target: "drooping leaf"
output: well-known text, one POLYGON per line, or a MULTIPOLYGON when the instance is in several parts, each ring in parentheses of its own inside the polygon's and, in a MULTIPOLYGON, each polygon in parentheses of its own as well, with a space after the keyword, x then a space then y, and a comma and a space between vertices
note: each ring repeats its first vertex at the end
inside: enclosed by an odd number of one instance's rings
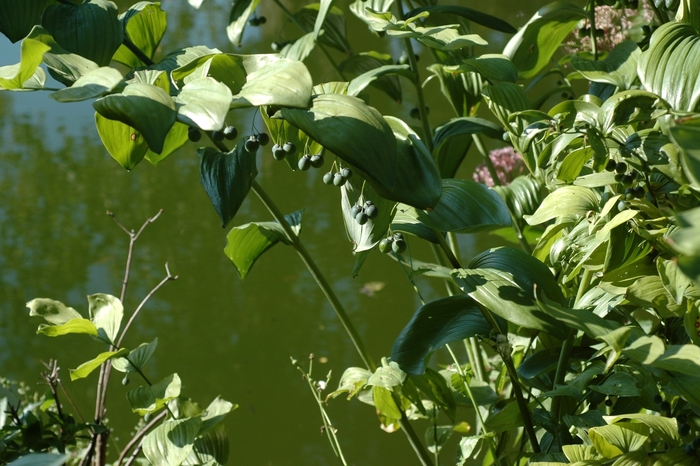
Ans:
POLYGON ((433 153, 442 178, 453 178, 471 145, 473 134, 483 134, 492 138, 501 139, 504 129, 494 123, 478 117, 462 117, 453 119, 444 125, 436 128, 433 138, 433 153))
POLYGON ((625 452, 635 451, 641 448, 648 437, 648 428, 644 425, 632 423, 617 423, 613 425, 592 427, 588 432, 591 440, 597 451, 606 458, 610 459, 621 455, 625 452))
POLYGON ((128 356, 124 357, 118 357, 112 361, 112 368, 121 372, 133 372, 142 371, 145 364, 150 358, 156 349, 158 342, 157 338, 149 343, 143 343, 133 350, 128 353, 128 356))
POLYGON ((45 80, 45 73, 39 66, 43 59, 43 55, 51 48, 40 41, 31 38, 27 38, 22 41, 20 52, 20 63, 13 65, 0 67, 0 89, 10 90, 27 89, 37 89, 43 87, 45 80))
MULTIPOLYGON (((227 235, 227 244, 223 251, 231 261, 242 279, 244 279, 256 261, 262 254, 280 241, 286 244, 291 244, 282 226, 276 222, 252 222, 244 225, 233 227, 227 235)), ((301 209, 284 217, 297 235, 301 232, 301 209)))
POLYGON ((202 424, 199 433, 200 435, 215 427, 219 422, 225 418, 227 414, 239 407, 230 402, 219 397, 216 397, 209 405, 204 412, 202 416, 202 424))
POLYGON ((138 82, 128 84, 121 94, 110 95, 99 99, 93 103, 93 107, 105 118, 122 122, 136 129, 145 139, 150 149, 159 154, 163 149, 165 140, 176 119, 175 104, 170 96, 163 90, 157 86, 138 82))
MULTIPOLYGON (((348 55, 352 56, 353 52, 346 36, 346 24, 344 12, 339 8, 332 6, 327 12, 323 22, 322 29, 323 33, 315 39, 322 44, 332 47, 348 55)), ((297 21, 308 31, 313 32, 321 5, 318 3, 312 3, 298 10, 294 15, 297 21)))
POLYGON ((587 79, 591 81, 611 84, 623 90, 629 89, 637 77, 637 63, 641 55, 641 51, 635 42, 630 40, 626 40, 617 45, 604 59, 595 61, 582 58, 575 54, 571 61, 571 65, 587 79))
POLYGON ((14 43, 26 37, 33 27, 41 22, 41 17, 45 8, 49 4, 49 0, 5 0, 0 3, 0 32, 6 36, 14 43))
POLYGON ((316 40, 313 32, 309 32, 287 45, 279 52, 282 57, 296 61, 303 61, 309 56, 314 49, 316 44, 316 40))
POLYGON ((437 204, 430 212, 414 209, 407 213, 431 228, 446 232, 459 232, 463 233, 494 230, 511 225, 511 218, 506 205, 497 193, 483 185, 470 180, 452 179, 442 179, 442 194, 437 204))
POLYGON ((174 99, 177 106, 177 119, 187 125, 196 127, 205 131, 221 130, 225 124, 225 119, 230 107, 232 96, 230 88, 210 77, 203 77, 186 83, 181 91, 174 99))
POLYGON ((649 48, 641 54, 638 64, 637 72, 645 89, 658 95, 670 104, 676 110, 693 112, 699 110, 700 96, 700 36, 692 26, 685 23, 669 22, 656 29, 652 35, 649 44, 649 48))
POLYGON ((180 466, 190 453, 194 447, 195 439, 199 431, 202 421, 199 417, 192 417, 187 419, 169 420, 165 421, 144 437, 142 446, 144 454, 151 464, 161 466, 180 466))
POLYGON ((96 63, 75 53, 70 53, 58 44, 48 32, 42 26, 35 26, 31 31, 28 38, 35 39, 49 46, 50 50, 45 53, 43 57, 43 61, 46 65, 51 75, 60 82, 68 86, 70 86, 81 77, 91 71, 98 69, 99 67, 96 63))
POLYGON ((499 54, 484 54, 478 57, 463 60, 459 65, 449 66, 445 69, 455 72, 474 72, 478 73, 489 82, 498 82, 505 81, 514 83, 518 77, 518 71, 507 56, 499 54))
POLYGON ((86 377, 103 363, 108 360, 115 358, 121 357, 129 353, 128 349, 123 348, 117 351, 110 351, 101 353, 96 357, 91 360, 81 364, 78 368, 70 370, 70 375, 71 381, 86 377))
POLYGON ((230 448, 228 435, 223 424, 218 424, 197 437, 193 449, 183 464, 203 464, 222 465, 227 464, 230 448))
POLYGON ((545 187, 534 177, 530 175, 523 175, 516 178, 507 186, 494 186, 493 190, 497 192, 504 200, 514 218, 520 222, 524 223, 523 215, 530 215, 534 214, 544 200, 548 193, 545 187))
POLYGON ((670 445, 677 446, 680 442, 680 438, 678 432, 678 426, 675 419, 657 415, 645 413, 626 413, 623 415, 618 415, 607 419, 610 424, 614 424, 622 420, 636 420, 652 429, 653 432, 657 433, 670 445))
MULTIPOLYGON (((142 1, 132 6, 118 17, 124 26, 125 33, 132 43, 148 57, 152 59, 166 30, 167 24, 166 12, 160 8, 160 3, 146 2, 142 1)), ((121 45, 114 55, 112 59, 132 68, 146 65, 124 45, 121 45)))
POLYGON ((366 82, 364 87, 368 84, 384 92, 395 101, 400 102, 402 99, 402 90, 400 80, 398 74, 386 73, 379 75, 373 75, 377 69, 381 69, 386 70, 391 68, 383 68, 396 66, 391 56, 373 51, 368 52, 363 52, 352 56, 339 64, 342 71, 358 77, 366 75, 359 83, 366 82))
POLYGON ((159 382, 149 386, 142 386, 128 392, 126 396, 131 406, 133 412, 143 416, 148 413, 152 413, 162 408, 167 403, 180 395, 181 385, 181 380, 177 374, 172 374, 159 382))
POLYGON ((28 453, 9 463, 9 466, 63 466, 69 458, 69 455, 53 453, 28 453))
POLYGON ((255 153, 246 151, 243 144, 237 144, 231 152, 225 154, 209 147, 197 149, 200 160, 200 176, 201 182, 222 222, 222 227, 226 227, 233 218, 247 195, 257 174, 255 153))
POLYGON ((391 354, 391 359, 399 364, 402 370, 410 374, 422 374, 425 370, 424 358, 429 354, 448 343, 480 335, 485 336, 489 335, 492 329, 481 313, 478 306, 471 297, 464 295, 456 295, 430 302, 419 308, 394 342, 391 354))
POLYGON ((599 196, 594 190, 578 186, 565 186, 556 190, 548 195, 534 214, 524 217, 528 224, 533 225, 537 225, 548 221, 555 218, 565 217, 579 215, 584 216, 588 211, 597 210, 599 202, 599 196))
POLYGON ((79 5, 70 3, 53 4, 47 7, 42 17, 42 25, 51 35, 60 46, 70 52, 75 53, 96 63, 100 66, 107 66, 114 54, 123 42, 124 29, 118 18, 118 10, 116 4, 107 0, 89 0, 79 5))
POLYGON ((30 311, 29 315, 41 317, 51 324, 56 325, 61 325, 73 319, 79 319, 83 317, 74 309, 58 301, 46 298, 35 298, 26 304, 30 311))
POLYGON ((69 334, 86 334, 94 337, 98 337, 98 332, 94 323, 88 319, 80 318, 73 318, 64 323, 55 325, 41 324, 37 330, 38 333, 53 337, 69 334))
POLYGON ((331 6, 333 0, 320 0, 319 4, 319 8, 314 27, 313 32, 315 41, 317 40, 320 34, 327 14, 331 6))
POLYGON ((605 134, 609 134, 614 130, 617 125, 625 125, 636 122, 653 120, 669 112, 668 104, 664 101, 656 94, 642 90, 628 90, 616 94, 610 97, 600 108, 598 120, 605 134))
POLYGON ((489 108, 494 114, 505 128, 510 129, 509 118, 511 114, 529 109, 530 103, 523 90, 520 86, 514 83, 506 82, 489 85, 483 89, 482 93, 489 108))
POLYGON ((422 6, 411 11, 406 14, 407 17, 414 17, 423 12, 427 12, 433 14, 444 14, 460 16, 470 21, 495 30, 509 34, 514 34, 518 31, 514 27, 505 21, 499 18, 467 7, 454 5, 432 5, 430 6, 422 6))
POLYGON ((260 0, 234 0, 229 15, 229 24, 226 29, 229 41, 236 46, 241 46, 243 32, 250 16, 260 2, 260 0))
POLYGON ((516 35, 512 37, 506 46, 503 53, 510 58, 518 69, 520 78, 527 79, 537 75, 547 64, 564 39, 577 25, 583 19, 587 18, 587 14, 581 7, 561 1, 556 1, 541 8, 516 35))
POLYGON ((391 75, 404 76, 412 80, 415 80, 415 74, 410 69, 409 65, 384 65, 366 72, 351 80, 347 91, 348 95, 357 96, 370 84, 377 79, 383 76, 391 75))
POLYGON ((392 220, 395 202, 385 199, 378 195, 372 187, 365 185, 365 180, 359 175, 353 175, 341 188, 341 206, 345 228, 348 238, 353 244, 353 251, 357 253, 370 250, 384 238, 392 220), (363 225, 358 223, 352 213, 353 206, 364 207, 366 202, 371 202, 377 210, 377 217, 368 219, 363 225))
POLYGON ((246 82, 238 94, 234 95, 231 107, 236 108, 253 106, 274 105, 299 108, 308 108, 311 103, 311 91, 313 84, 311 76, 305 65, 300 62, 283 58, 266 64, 248 73, 246 82))
POLYGON ((108 294, 94 294, 88 296, 89 308, 89 314, 101 337, 112 343, 116 342, 122 319, 124 310, 121 301, 117 298, 108 294))
POLYGON ((447 65, 436 63, 429 66, 428 69, 439 79, 441 91, 454 110, 457 115, 463 117, 470 116, 481 99, 481 95, 484 85, 482 78, 478 73, 453 73, 447 69, 447 65))
POLYGON ((54 92, 48 96, 59 102, 75 102, 99 97, 113 90, 123 79, 122 75, 116 69, 108 67, 101 67, 88 72, 79 78, 71 87, 54 92))
POLYGON ((95 121, 99 136, 103 144, 109 153, 121 166, 127 170, 131 170, 142 160, 149 149, 148 145, 144 137, 137 130, 126 124, 119 121, 107 119, 98 113, 95 113, 95 121))
POLYGON ((156 153, 149 148, 146 152, 144 158, 154 165, 156 165, 162 161, 174 152, 183 146, 188 142, 188 126, 182 123, 176 121, 173 125, 165 139, 163 149, 160 153, 156 153))

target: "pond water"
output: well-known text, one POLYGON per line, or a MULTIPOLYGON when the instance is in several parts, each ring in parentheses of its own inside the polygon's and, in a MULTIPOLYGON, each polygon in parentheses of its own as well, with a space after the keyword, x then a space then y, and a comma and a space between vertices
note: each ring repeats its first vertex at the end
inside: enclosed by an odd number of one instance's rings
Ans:
MULTIPOLYGON (((90 103, 58 104, 42 93, 0 93, 0 375, 36 385, 44 360, 58 359, 66 387, 88 419, 93 415, 96 376, 70 383, 67 371, 103 350, 95 341, 75 335, 53 339, 35 334, 38 321, 29 318, 24 303, 36 297, 55 298, 86 314, 88 293, 120 294, 129 237, 104 213, 111 210, 125 227, 137 229, 162 208, 160 219, 148 226, 136 244, 133 267, 125 304, 128 315, 165 274, 165 262, 179 279, 166 284, 147 304, 124 343, 129 348, 158 337, 158 349, 146 368, 151 379, 159 380, 176 371, 183 381, 183 394, 206 406, 217 395, 240 405, 225 421, 231 442, 230 464, 261 465, 316 465, 337 464, 331 449, 320 430, 321 418, 307 385, 289 361, 292 356, 305 363, 310 352, 316 355, 313 377, 322 378, 331 370, 333 389, 345 368, 362 364, 326 300, 293 249, 278 245, 264 255, 243 282, 222 252, 226 234, 199 181, 196 144, 189 144, 156 167, 145 161, 128 173, 113 161, 99 142, 90 103)), ((420 304, 400 267, 390 259, 373 252, 356 279, 350 274, 354 261, 341 219, 339 190, 321 184, 322 169, 295 174, 273 160, 268 149, 258 155, 259 181, 285 213, 305 207, 301 237, 345 305, 374 359, 389 355, 394 339, 420 304)), ((163 0, 163 8, 169 13, 169 29, 161 49, 166 52, 182 46, 202 44, 237 53, 270 52, 269 43, 298 35, 294 25, 285 21, 271 1, 260 7, 268 22, 259 29, 248 28, 241 48, 230 46, 224 33, 229 2, 210 0, 198 13, 182 1, 163 0)), ((418 464, 402 433, 381 432, 373 407, 340 399, 332 401, 328 408, 349 465, 418 464)), ((124 394, 137 383, 123 388, 116 375, 109 390, 108 414, 115 444, 123 447, 137 418, 128 407, 124 394)), ((522 26, 542 2, 503 1, 497 2, 458 2, 522 26)), ((363 50, 388 45, 374 40, 364 26, 347 13, 353 48, 363 50)), ((260 202, 251 194, 231 225, 272 219, 260 202)), ((501 242, 494 236, 460 237, 460 244, 464 259, 501 242)), ((407 90, 403 105, 392 103, 372 92, 372 103, 407 121, 415 98, 407 90)), ((318 82, 338 79, 316 51, 307 62, 318 82)), ((0 38, 0 66, 18 62, 19 46, 0 38)), ((250 112, 239 112, 230 119, 245 135, 253 123, 262 128, 261 120, 250 112)), ((423 279, 417 282, 426 300, 444 295, 443 284, 423 279)), ((443 107, 430 109, 433 127, 451 117, 445 100, 435 100, 443 107)), ((508 36, 484 31, 492 52, 500 51, 508 36)), ((434 260, 431 251, 411 241, 412 251, 423 260, 434 260)), ((454 448, 447 448, 442 464, 454 464, 454 448)), ((476 159, 459 174, 469 178, 476 159)), ((429 84, 428 92, 439 93, 436 82, 429 84)), ((398 57, 400 49, 380 49, 398 57)), ((346 2, 335 3, 348 13, 346 2)), ((417 425, 420 436, 426 426, 417 425)), ((133 2, 120 2, 121 9, 133 2)))

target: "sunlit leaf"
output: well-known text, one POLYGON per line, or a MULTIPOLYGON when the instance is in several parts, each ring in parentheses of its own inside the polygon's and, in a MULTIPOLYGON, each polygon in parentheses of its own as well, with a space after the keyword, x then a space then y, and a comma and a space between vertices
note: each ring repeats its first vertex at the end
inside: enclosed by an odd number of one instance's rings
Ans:
POLYGON ((238 406, 217 396, 209 405, 204 412, 202 416, 202 424, 199 433, 201 435, 212 428, 225 418, 228 413, 236 409, 238 406))
POLYGON ((592 338, 599 338, 608 334, 621 326, 615 321, 603 319, 587 309, 572 309, 543 297, 537 301, 538 304, 543 311, 564 326, 567 333, 570 329, 580 330, 592 338))
POLYGON ((609 134, 614 130, 617 125, 625 125, 636 122, 653 120, 669 112, 668 104, 664 101, 656 94, 641 90, 628 90, 616 94, 610 97, 600 108, 598 120, 605 134, 609 134))
POLYGON ((635 42, 630 40, 626 40, 617 45, 603 60, 597 60, 597 61, 584 59, 576 55, 571 59, 571 65, 587 79, 591 81, 611 84, 617 87, 621 90, 629 89, 637 77, 637 63, 641 55, 641 51, 635 42))
POLYGON ((28 453, 9 463, 12 466, 63 466, 70 457, 68 455, 52 453, 28 453))
POLYGON ((156 411, 162 408, 166 403, 180 395, 181 385, 181 380, 177 374, 173 374, 159 382, 150 386, 143 386, 128 392, 126 396, 131 406, 132 411, 142 416, 156 411))
POLYGON ((520 86, 514 83, 502 82, 501 83, 489 85, 483 89, 482 93, 489 108, 494 114, 505 128, 510 129, 509 119, 510 115, 530 108, 530 103, 523 90, 520 86))
POLYGON ((190 418, 175 420, 167 420, 145 436, 142 445, 144 454, 151 464, 161 466, 180 466, 190 453, 194 447, 195 439, 199 431, 202 421, 199 417, 192 417, 190 418))
POLYGON ((98 113, 95 113, 95 121, 99 136, 103 144, 109 153, 121 166, 127 170, 133 169, 143 158, 149 149, 146 140, 137 130, 126 124, 119 121, 107 119, 98 113))
POLYGON ((156 153, 149 148, 146 152, 144 158, 154 165, 159 163, 188 142, 188 126, 182 123, 176 121, 168 133, 164 142, 163 150, 159 153, 156 153))
POLYGON ((395 387, 401 386, 406 378, 406 374, 402 371, 396 362, 388 362, 383 358, 381 367, 377 368, 375 372, 371 375, 367 381, 367 385, 383 387, 388 390, 392 390, 395 387))
POLYGON ((74 318, 62 324, 54 325, 41 324, 37 330, 38 333, 53 337, 69 334, 85 334, 97 337, 98 335, 98 331, 94 323, 88 319, 80 318, 74 318))
POLYGON ((232 220, 249 191, 257 173, 255 153, 250 153, 246 151, 243 144, 238 144, 228 154, 209 147, 197 149, 200 160, 200 180, 222 222, 223 228, 232 220))
POLYGON ((61 325, 73 319, 79 319, 83 317, 75 310, 58 301, 46 298, 35 298, 26 304, 30 311, 29 316, 35 316, 42 317, 48 322, 54 325, 61 325))
POLYGON ((81 364, 78 368, 70 370, 70 375, 71 381, 86 377, 103 363, 108 360, 119 357, 121 357, 129 353, 128 349, 123 348, 117 351, 110 351, 101 353, 96 357, 91 360, 81 364))
POLYGON ((316 43, 316 40, 313 32, 310 32, 293 41, 293 42, 285 46, 280 52, 281 56, 290 60, 301 61, 305 60, 311 53, 315 47, 316 43))
MULTIPOLYGON (((141 1, 132 6, 118 17, 124 26, 126 35, 136 47, 148 57, 152 59, 166 30, 167 24, 166 13, 161 8, 159 3, 141 1)), ((146 65, 124 45, 121 45, 114 55, 112 59, 133 68, 146 65)))
POLYGON ((466 295, 456 295, 430 302, 419 308, 394 342, 391 354, 391 359, 399 364, 402 370, 411 374, 422 374, 425 370, 424 360, 427 355, 449 343, 479 335, 485 336, 489 335, 492 329, 483 316, 476 302, 470 297, 466 295))
POLYGON ((449 71, 458 72, 474 72, 478 73, 484 78, 490 82, 499 82, 501 81, 514 82, 518 79, 518 71, 507 56, 499 54, 484 54, 480 56, 464 60, 459 65, 449 66, 445 68, 449 71))
MULTIPOLYGON (((323 22, 322 29, 323 33, 315 39, 322 44, 332 47, 348 55, 353 55, 352 49, 346 37, 346 24, 344 12, 339 8, 333 6, 328 10, 323 22)), ((317 21, 318 13, 321 6, 319 3, 312 3, 303 7, 296 12, 294 16, 304 28, 312 33, 317 21)))
POLYGON ((43 56, 51 47, 35 39, 26 38, 22 42, 20 52, 20 64, 0 67, 0 89, 13 90, 21 89, 42 88, 45 80, 45 75, 43 70, 39 66, 43 60, 43 56))
POLYGON ((89 314, 101 337, 106 337, 107 341, 116 342, 122 319, 124 310, 121 301, 117 298, 111 295, 105 294, 94 294, 88 296, 89 308, 89 314))
POLYGON ((77 80, 71 87, 54 92, 48 96, 59 102, 74 102, 99 97, 113 90, 123 79, 122 74, 113 68, 106 67, 102 67, 95 70, 89 71, 77 80))
MULTIPOLYGON (((384 92, 395 101, 400 102, 402 99, 402 90, 400 80, 398 74, 378 72, 374 70, 391 70, 396 66, 391 56, 373 51, 353 55, 344 61, 339 65, 343 73, 357 76, 358 77, 365 75, 357 84, 363 84, 362 89, 368 84, 384 92)), ((358 91, 353 95, 357 95, 358 91)))
POLYGON ((355 175, 341 187, 341 206, 345 228, 348 238, 353 244, 353 251, 357 253, 371 249, 385 237, 393 216, 394 202, 379 196, 371 186, 364 185, 365 181, 358 175, 355 175), (353 207, 357 206, 364 207, 366 202, 371 202, 377 210, 377 217, 369 219, 362 225, 357 222, 352 212, 353 207))
POLYGON ((60 82, 68 86, 70 86, 82 76, 100 67, 94 62, 77 54, 69 52, 59 45, 48 32, 42 27, 37 25, 31 31, 28 38, 35 39, 49 46, 51 49, 44 54, 43 60, 52 76, 60 82))
POLYGON ((348 393, 348 400, 360 392, 365 386, 367 381, 372 374, 372 372, 364 368, 352 367, 348 367, 344 372, 339 381, 338 389, 330 393, 327 397, 327 399, 334 398, 344 393, 348 393))
POLYGON ((613 417, 605 417, 610 424, 614 424, 622 420, 636 420, 650 427, 654 432, 659 434, 669 445, 677 445, 681 442, 678 432, 678 425, 675 419, 657 415, 645 413, 626 413, 623 415, 616 415, 613 417))
POLYGON ((42 25, 51 35, 60 46, 70 52, 77 54, 95 62, 100 66, 108 65, 112 57, 122 43, 124 31, 122 23, 119 21, 117 5, 107 0, 89 0, 79 5, 71 3, 54 4, 47 7, 42 17, 42 25))
POLYGON ((208 464, 217 465, 223 465, 227 464, 230 448, 228 435, 223 424, 218 424, 197 437, 193 449, 182 465, 208 464))
POLYGON ((186 83, 181 91, 174 99, 177 106, 177 116, 178 120, 188 125, 193 126, 205 131, 221 130, 224 126, 231 102, 232 95, 230 89, 225 85, 209 77, 204 77, 186 83))
POLYGON ((606 458, 614 458, 626 452, 634 451, 641 448, 648 437, 649 430, 647 426, 633 423, 617 423, 613 425, 593 427, 588 432, 591 440, 597 451, 606 458))
POLYGON ((524 216, 527 223, 531 225, 537 225, 548 221, 552 219, 557 218, 579 215, 584 216, 588 211, 597 210, 599 202, 599 195, 593 190, 578 186, 565 186, 556 190, 548 195, 534 214, 529 216, 524 216))
POLYGON ((313 32, 314 36, 314 39, 318 39, 320 33, 327 14, 331 6, 333 0, 320 0, 318 14, 315 23, 313 32))
POLYGON ((287 107, 308 108, 311 103, 311 90, 313 85, 311 76, 305 65, 298 61, 294 61, 283 58, 269 63, 260 67, 254 71, 248 73, 246 82, 238 94, 234 95, 231 107, 236 108, 253 106, 274 105, 287 107))
POLYGON ((369 85, 378 78, 388 75, 397 75, 404 76, 412 80, 415 80, 415 74, 410 69, 409 65, 385 65, 370 70, 362 74, 351 80, 347 91, 348 95, 357 96, 369 85))
POLYGON ((244 30, 250 16, 260 2, 260 0, 234 0, 229 15, 229 24, 226 29, 229 40, 232 44, 240 47, 244 30))

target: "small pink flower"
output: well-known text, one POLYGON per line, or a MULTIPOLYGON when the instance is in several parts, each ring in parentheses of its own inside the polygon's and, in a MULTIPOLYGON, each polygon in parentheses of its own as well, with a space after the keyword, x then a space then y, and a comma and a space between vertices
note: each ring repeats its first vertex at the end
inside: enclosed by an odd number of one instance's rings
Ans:
MULTIPOLYGON (((493 164, 499 179, 502 185, 507 185, 517 177, 525 173, 526 169, 524 162, 520 154, 516 153, 512 147, 506 147, 493 150, 488 154, 493 164)), ((473 177, 475 181, 485 184, 486 186, 493 187, 494 183, 485 163, 477 166, 474 172, 473 177)))

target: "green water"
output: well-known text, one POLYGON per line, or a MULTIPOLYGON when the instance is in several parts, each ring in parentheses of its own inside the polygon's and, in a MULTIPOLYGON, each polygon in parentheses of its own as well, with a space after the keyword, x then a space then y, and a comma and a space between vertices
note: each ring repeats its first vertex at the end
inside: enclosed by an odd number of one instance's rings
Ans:
MULTIPOLYGON (((34 334, 39 321, 30 320, 24 303, 38 296, 57 299, 87 314, 87 294, 103 292, 119 296, 129 238, 105 212, 111 210, 125 227, 139 229, 145 219, 163 209, 161 217, 146 229, 137 242, 125 306, 128 316, 164 275, 166 261, 178 280, 166 284, 147 304, 124 343, 129 348, 158 337, 159 347, 147 367, 149 377, 156 381, 176 371, 183 381, 183 394, 205 405, 218 395, 240 405, 225 421, 231 441, 230 465, 335 465, 334 455, 320 430, 321 418, 309 389, 290 362, 290 355, 304 362, 310 353, 317 355, 313 374, 318 379, 333 371, 333 389, 345 368, 362 364, 320 291, 292 248, 277 245, 258 261, 244 283, 222 252, 226 233, 200 184, 195 144, 189 144, 155 168, 145 161, 129 174, 113 161, 99 143, 90 103, 57 104, 42 93, 0 93, 0 375, 36 384, 44 361, 59 359, 65 385, 87 419, 93 417, 96 376, 70 383, 67 371, 104 349, 87 337, 71 336, 54 339, 34 334)), ((262 150, 258 157, 259 181, 285 213, 304 207, 302 239, 340 297, 375 360, 388 355, 394 339, 420 304, 399 266, 387 257, 372 254, 355 280, 349 275, 354 261, 342 225, 339 190, 321 184, 322 169, 294 174, 262 150), (377 281, 384 287, 370 296, 363 287, 377 281)), ((181 1, 162 1, 169 14, 169 29, 162 47, 164 52, 183 46, 202 44, 237 53, 270 52, 269 43, 298 35, 295 26, 278 15, 271 1, 260 7, 269 20, 263 28, 247 31, 242 49, 227 43, 224 30, 228 3, 211 0, 197 13, 181 1)), ((418 464, 402 433, 383 433, 372 407, 340 398, 327 407, 350 465, 418 464)), ((108 416, 116 445, 123 446, 137 417, 129 409, 117 375, 108 391, 108 416)), ((457 2, 501 17, 521 26, 541 2, 457 2)), ((232 224, 272 219, 252 193, 232 224)), ((408 121, 415 97, 407 90, 404 105, 387 102, 380 94, 371 93, 372 103, 408 121)), ((363 51, 377 44, 362 24, 348 16, 353 48, 363 51)), ((463 237, 459 241, 465 259, 500 241, 494 237, 463 237)), ((308 61, 316 82, 338 79, 317 51, 308 61)), ((18 62, 19 47, 0 39, 0 66, 18 62)), ((417 282, 426 301, 444 294, 442 283, 424 279, 417 282)), ((263 128, 252 112, 241 112, 230 120, 246 135, 253 123, 263 128)), ((445 100, 436 100, 441 107, 430 109, 433 127, 451 117, 445 100)), ((412 251, 421 259, 433 261, 430 250, 411 240, 412 251)), ((490 51, 499 51, 508 37, 492 33, 490 51)), ((447 449, 441 463, 453 464, 454 447, 447 449)), ((384 52, 399 57, 400 49, 384 48, 384 52)), ((431 83, 427 91, 438 93, 437 83, 431 83)), ((428 54, 423 52, 421 66, 427 66, 428 54)), ((416 426, 420 436, 428 425, 416 426)), ((459 175, 470 177, 468 167, 459 175)))

